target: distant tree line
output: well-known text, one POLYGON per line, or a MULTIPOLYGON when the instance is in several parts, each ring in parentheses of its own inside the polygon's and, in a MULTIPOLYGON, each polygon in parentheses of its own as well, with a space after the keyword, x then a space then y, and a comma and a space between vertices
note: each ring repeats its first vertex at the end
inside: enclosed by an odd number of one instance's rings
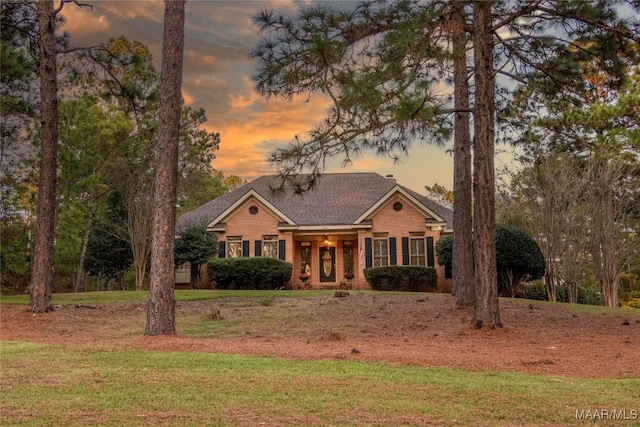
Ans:
MULTIPOLYGON (((54 69, 56 126, 53 202, 56 217, 51 238, 53 275, 51 286, 55 291, 86 290, 91 277, 108 287, 126 286, 125 273, 133 270, 135 290, 146 287, 151 251, 151 234, 160 80, 147 47, 139 42, 120 37, 88 49, 69 48, 67 35, 52 40, 57 64, 54 69)), ((2 229, 0 252, 2 290, 24 291, 32 279, 34 263, 37 208, 39 199, 46 197, 41 184, 44 155, 45 134, 41 93, 38 88, 43 74, 39 32, 43 23, 37 20, 39 3, 21 1, 2 2, 0 11, 2 52, 0 94, 2 117, 0 121, 1 142, 0 149, 2 196, 0 210, 2 229)), ((177 202, 177 213, 181 214, 236 187, 242 180, 235 176, 226 177, 211 166, 220 142, 220 134, 206 131, 203 126, 207 119, 204 110, 182 104, 180 120, 177 202)), ((62 10, 48 10, 53 32, 62 18, 62 10)))

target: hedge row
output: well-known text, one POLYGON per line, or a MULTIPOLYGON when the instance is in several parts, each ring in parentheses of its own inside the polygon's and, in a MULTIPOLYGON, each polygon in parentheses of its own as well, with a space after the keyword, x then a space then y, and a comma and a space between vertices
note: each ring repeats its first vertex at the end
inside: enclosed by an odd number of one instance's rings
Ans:
POLYGON ((408 266, 385 266, 366 268, 364 271, 365 278, 372 289, 382 291, 399 291, 422 292, 433 292, 437 290, 437 274, 435 269, 430 267, 408 266))
MULTIPOLYGON (((544 284, 540 282, 534 282, 520 287, 515 296, 516 298, 520 298, 545 301, 547 300, 546 288, 544 284)), ((577 302, 578 304, 599 305, 603 304, 600 292, 596 289, 590 288, 579 287, 577 302)), ((566 287, 562 286, 556 286, 556 298, 557 302, 568 302, 568 293, 566 287)))
POLYGON ((292 264, 281 260, 265 257, 245 258, 224 258, 210 260, 207 265, 209 277, 215 284, 215 289, 270 290, 286 287, 291 279, 292 269, 292 264))

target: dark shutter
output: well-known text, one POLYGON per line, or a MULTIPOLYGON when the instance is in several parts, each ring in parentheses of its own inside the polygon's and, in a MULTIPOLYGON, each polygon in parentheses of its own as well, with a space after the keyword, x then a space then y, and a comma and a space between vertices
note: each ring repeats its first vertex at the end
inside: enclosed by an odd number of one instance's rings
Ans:
POLYGON ((391 237, 393 238, 389 238, 389 245, 390 265, 394 266, 397 265, 397 260, 396 241, 396 237, 391 237))
POLYGON ((451 264, 446 264, 444 267, 445 275, 445 279, 451 279, 452 277, 452 268, 451 264))
POLYGON ((256 257, 258 257, 262 256, 262 241, 258 240, 256 240, 255 243, 255 249, 254 253, 256 257))
POLYGON ((373 266, 373 256, 372 243, 372 239, 370 238, 365 238, 365 264, 366 268, 369 268, 373 266))
POLYGON ((407 237, 402 237, 402 265, 406 265, 405 266, 410 264, 409 243, 409 238, 407 237))
POLYGON ((286 258, 286 240, 279 240, 278 251, 278 255, 280 260, 285 260, 286 258))
POLYGON ((219 241, 218 244, 218 258, 225 258, 226 256, 226 242, 224 241, 219 241))
POLYGON ((427 254, 427 267, 435 267, 434 256, 434 241, 433 237, 428 237, 427 236, 426 241, 427 249, 426 247, 427 254))
POLYGON ((242 256, 245 257, 249 257, 249 248, 250 242, 247 240, 243 241, 242 242, 242 256))

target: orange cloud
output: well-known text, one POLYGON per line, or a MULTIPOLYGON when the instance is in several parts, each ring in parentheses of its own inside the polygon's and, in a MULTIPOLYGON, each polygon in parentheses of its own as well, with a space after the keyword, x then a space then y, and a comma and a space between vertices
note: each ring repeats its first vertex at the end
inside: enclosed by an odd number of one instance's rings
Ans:
POLYGON ((105 15, 97 13, 90 8, 86 7, 81 8, 71 4, 66 4, 62 12, 62 13, 65 18, 65 22, 61 29, 62 31, 66 31, 72 34, 85 32, 87 28, 91 28, 95 31, 105 31, 110 29, 111 27, 110 23, 105 15))

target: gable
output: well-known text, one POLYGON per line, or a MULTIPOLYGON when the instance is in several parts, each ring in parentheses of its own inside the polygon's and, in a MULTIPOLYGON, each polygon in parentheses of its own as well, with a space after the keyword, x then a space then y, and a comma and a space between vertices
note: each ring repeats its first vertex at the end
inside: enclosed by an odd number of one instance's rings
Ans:
POLYGON ((367 221, 373 220, 375 217, 382 218, 380 215, 397 218, 407 214, 414 218, 417 213, 421 219, 423 228, 428 222, 434 226, 446 226, 446 220, 437 214, 401 186, 396 185, 356 220, 355 225, 367 221), (399 210, 393 209, 396 202, 398 205, 399 210), (393 215, 394 211, 399 215, 393 215))
POLYGON ((283 222, 292 225, 296 224, 292 220, 279 209, 255 191, 253 188, 229 206, 221 213, 211 220, 207 226, 208 229, 214 230, 219 227, 218 225, 226 222, 233 218, 246 221, 247 224, 251 224, 259 219, 264 220, 266 215, 272 217, 276 223, 283 222), (252 206, 256 208, 256 214, 249 211, 252 206))
POLYGON ((217 231, 222 231, 228 236, 243 236, 243 239, 256 240, 261 240, 263 235, 273 235, 278 234, 280 219, 275 215, 271 209, 255 198, 247 198, 247 200, 225 218, 224 222, 219 224, 215 229, 217 231))
POLYGON ((395 195, 372 214, 370 218, 372 226, 371 232, 387 232, 401 228, 404 230, 418 232, 425 232, 425 218, 424 213, 403 197, 399 195, 395 195))

